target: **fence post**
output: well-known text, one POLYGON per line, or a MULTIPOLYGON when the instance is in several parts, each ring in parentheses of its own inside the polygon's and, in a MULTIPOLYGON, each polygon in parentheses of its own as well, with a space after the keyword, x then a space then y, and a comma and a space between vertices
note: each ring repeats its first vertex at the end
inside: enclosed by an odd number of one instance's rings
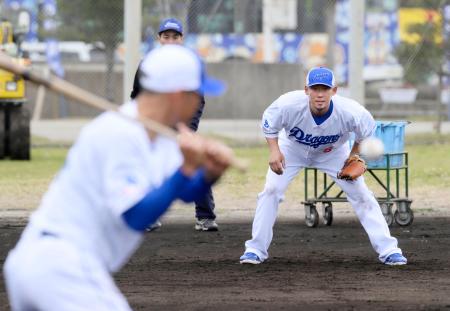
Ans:
POLYGON ((270 0, 263 0, 263 25, 264 47, 264 62, 267 63, 272 63, 273 61, 273 48, 272 44, 273 40, 273 30, 271 13, 272 1, 270 0))
POLYGON ((124 34, 125 56, 124 65, 123 88, 124 86, 123 95, 123 100, 125 101, 129 100, 129 95, 132 89, 135 74, 140 58, 141 29, 142 11, 142 0, 124 0, 124 34))

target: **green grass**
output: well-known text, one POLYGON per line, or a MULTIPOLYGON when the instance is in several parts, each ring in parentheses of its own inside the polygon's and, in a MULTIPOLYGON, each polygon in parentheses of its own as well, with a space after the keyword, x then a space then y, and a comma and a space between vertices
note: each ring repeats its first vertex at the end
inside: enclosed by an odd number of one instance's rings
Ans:
MULTIPOLYGON (((62 166, 67 152, 67 148, 46 147, 42 148, 32 148, 32 161, 20 161, 0 160, 0 209, 13 208, 36 208, 42 195, 46 190, 53 177, 62 166)), ((443 191, 447 192, 450 187, 450 143, 430 143, 430 138, 435 139, 436 137, 432 136, 427 138, 427 142, 420 144, 408 144, 405 148, 410 157, 409 182, 411 191, 425 187, 435 188, 436 193, 443 191)), ((222 197, 233 199, 256 199, 256 194, 262 190, 268 166, 268 150, 264 145, 256 147, 239 147, 234 149, 237 156, 247 161, 249 165, 248 172, 244 175, 233 169, 222 178, 221 182, 216 191, 221 193, 222 197)), ((293 195, 299 199, 303 199, 304 191, 303 175, 295 180, 288 190, 287 196, 293 195)), ((375 183, 367 178, 370 188, 375 183)))
POLYGON ((410 158, 410 178, 412 186, 418 186, 422 185, 429 186, 436 186, 446 188, 450 187, 450 143, 445 144, 421 145, 411 145, 406 147, 410 158))
POLYGON ((446 144, 450 144, 450 134, 440 134, 440 135, 433 133, 423 133, 425 134, 421 134, 409 135, 405 137, 405 144, 408 145, 437 145, 438 148, 440 146, 438 145, 446 144))
MULTIPOLYGON (((406 119, 409 121, 413 121, 411 122, 418 121, 416 122, 425 121, 437 121, 437 116, 435 115, 416 115, 412 116, 408 116, 406 119)), ((446 121, 446 117, 443 117, 444 120, 442 121, 446 121)))
POLYGON ((33 181, 43 179, 47 179, 56 172, 56 171, 64 162, 68 150, 64 148, 32 148, 32 161, 24 161, 4 160, 0 161, 0 172, 1 170, 0 181, 3 186, 11 182, 22 182, 25 180, 33 181))
POLYGON ((49 183, 55 174, 63 164, 67 152, 67 148, 32 148, 32 161, 22 161, 0 160, 0 208, 31 208, 35 207, 37 202, 48 186, 49 183))
MULTIPOLYGON (((415 187, 419 188, 424 186, 431 187, 445 191, 450 187, 450 143, 436 143, 436 136, 427 136, 428 141, 422 144, 406 145, 405 149, 408 153, 409 157, 409 181, 410 193, 415 187)), ((223 178, 221 187, 225 191, 229 191, 229 195, 233 197, 245 196, 251 190, 255 195, 262 190, 268 166, 268 151, 266 147, 260 146, 261 147, 241 148, 235 148, 236 155, 249 161, 249 168, 247 174, 241 174, 233 170, 223 178)), ((289 188, 287 195, 292 194, 302 199, 304 195, 303 173, 301 177, 295 179, 293 183, 289 188)), ((375 192, 383 191, 371 177, 367 177, 366 179, 370 188, 375 192)), ((378 171, 377 174, 384 181, 385 175, 383 171, 378 171)), ((402 175, 400 175, 400 191, 404 190, 402 175)), ((391 176, 392 188, 394 179, 391 176)), ((311 186, 312 188, 312 179, 310 179, 311 186)))

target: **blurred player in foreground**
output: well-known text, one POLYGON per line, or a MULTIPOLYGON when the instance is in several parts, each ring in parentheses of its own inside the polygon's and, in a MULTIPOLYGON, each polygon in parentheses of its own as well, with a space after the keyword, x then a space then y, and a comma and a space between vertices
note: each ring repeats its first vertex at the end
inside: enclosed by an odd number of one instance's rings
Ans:
POLYGON ((396 239, 390 235, 389 229, 377 201, 366 185, 362 175, 352 181, 337 178, 346 161, 359 153, 359 142, 373 135, 377 126, 370 113, 358 103, 350 99, 336 95, 337 88, 332 70, 320 67, 311 69, 307 76, 305 91, 295 91, 284 94, 269 106, 263 114, 262 127, 270 151, 269 168, 264 189, 258 196, 257 207, 252 229, 252 239, 245 243, 245 253, 240 259, 240 263, 260 264, 268 258, 268 251, 273 235, 273 228, 277 215, 278 207, 289 184, 303 167, 314 167, 328 174, 344 191, 356 214, 369 237, 371 243, 381 262, 390 265, 402 265, 408 262, 398 247, 396 239), (350 151, 348 140, 351 132, 355 133, 355 143, 350 151))
MULTIPOLYGON (((209 189, 206 195, 200 199, 195 201, 196 218, 197 218, 194 228, 198 231, 218 231, 218 226, 215 220, 216 216, 214 212, 215 204, 212 189, 209 189)), ((158 41, 161 45, 172 44, 183 44, 183 25, 179 20, 172 18, 164 19, 160 24, 158 34, 158 41)), ((205 104, 204 96, 200 96, 198 109, 193 117, 189 120, 188 125, 191 130, 197 131, 205 104)), ((132 100, 140 93, 139 74, 139 69, 136 73, 133 85, 133 89, 130 96, 132 100)), ((152 231, 161 227, 161 223, 158 219, 155 223, 149 226, 148 231, 152 231)))
POLYGON ((230 164, 232 153, 230 149, 220 143, 202 138, 181 124, 190 120, 198 107, 199 95, 220 95, 224 90, 224 86, 220 81, 207 77, 200 59, 191 51, 180 46, 172 45, 155 49, 146 56, 141 65, 140 83, 142 90, 135 100, 124 104, 120 109, 127 116, 148 118, 170 127, 180 124, 178 142, 147 130, 141 123, 127 119, 114 112, 105 112, 84 128, 68 155, 64 166, 51 184, 39 208, 32 216, 17 245, 9 254, 4 266, 4 271, 9 298, 13 310, 130 310, 128 303, 116 286, 111 274, 118 271, 128 260, 141 243, 145 229, 166 211, 176 199, 191 202, 205 195, 212 184, 220 177, 230 164))

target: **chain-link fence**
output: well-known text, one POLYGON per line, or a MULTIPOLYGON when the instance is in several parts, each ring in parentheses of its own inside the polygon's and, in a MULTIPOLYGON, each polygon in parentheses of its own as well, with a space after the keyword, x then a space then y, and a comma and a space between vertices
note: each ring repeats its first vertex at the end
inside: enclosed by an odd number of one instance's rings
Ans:
MULTIPOLYGON (((3 0, 1 4, 1 15, 3 19, 8 19, 17 31, 24 27, 20 25, 25 22, 27 30, 20 34, 21 40, 20 48, 23 56, 29 58, 33 67, 44 72, 50 70, 54 73, 82 87, 116 102, 122 95, 122 67, 120 57, 120 49, 123 38, 123 1, 116 1, 102 0, 97 1, 75 0, 71 1, 53 0, 3 0)), ((99 112, 91 108, 80 105, 61 96, 37 87, 27 83, 27 93, 28 103, 36 118, 85 117, 94 115, 99 112)))
MULTIPOLYGON (((162 18, 175 17, 184 24, 184 44, 198 51, 206 61, 211 71, 228 82, 229 92, 221 99, 208 99, 205 119, 258 119, 263 109, 282 93, 292 89, 302 88, 305 71, 314 66, 324 65, 333 67, 342 93, 348 96, 349 43, 356 38, 350 38, 350 0, 142 0, 142 42, 140 49, 142 55, 158 44, 157 31, 162 18)), ((447 104, 449 100, 449 66, 450 0, 366 0, 364 50, 365 59, 364 74, 366 89, 365 105, 377 118, 447 119, 447 104)), ((18 12, 25 11, 29 13, 31 25, 21 46, 36 67, 46 67, 48 63, 52 69, 71 81, 117 103, 123 102, 123 89, 122 76, 124 56, 123 32, 124 0, 71 0, 5 0, 1 2, 1 17, 11 19, 16 25, 18 12), (52 42, 57 42, 59 54, 51 54, 52 42)), ((94 116, 98 112, 71 102, 47 91, 42 112, 42 118, 94 116)), ((37 89, 29 87, 28 95, 31 109, 35 107, 37 89)))

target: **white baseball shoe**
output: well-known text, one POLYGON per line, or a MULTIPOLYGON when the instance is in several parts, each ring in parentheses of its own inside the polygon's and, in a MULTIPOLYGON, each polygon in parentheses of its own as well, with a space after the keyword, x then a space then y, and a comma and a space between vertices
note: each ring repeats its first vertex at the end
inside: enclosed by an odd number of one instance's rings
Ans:
POLYGON ((195 226, 195 230, 200 231, 218 231, 218 226, 214 219, 210 219, 205 218, 201 219, 198 219, 196 222, 195 226))
POLYGON ((407 263, 407 259, 402 254, 398 253, 394 253, 394 254, 389 255, 384 262, 384 264, 389 265, 406 265, 407 263))
POLYGON ((162 224, 158 219, 156 222, 151 225, 147 228, 146 229, 147 232, 149 232, 157 230, 161 228, 162 224))
POLYGON ((240 263, 243 264, 258 264, 262 263, 262 261, 259 257, 259 256, 252 252, 245 252, 240 258, 240 263))

